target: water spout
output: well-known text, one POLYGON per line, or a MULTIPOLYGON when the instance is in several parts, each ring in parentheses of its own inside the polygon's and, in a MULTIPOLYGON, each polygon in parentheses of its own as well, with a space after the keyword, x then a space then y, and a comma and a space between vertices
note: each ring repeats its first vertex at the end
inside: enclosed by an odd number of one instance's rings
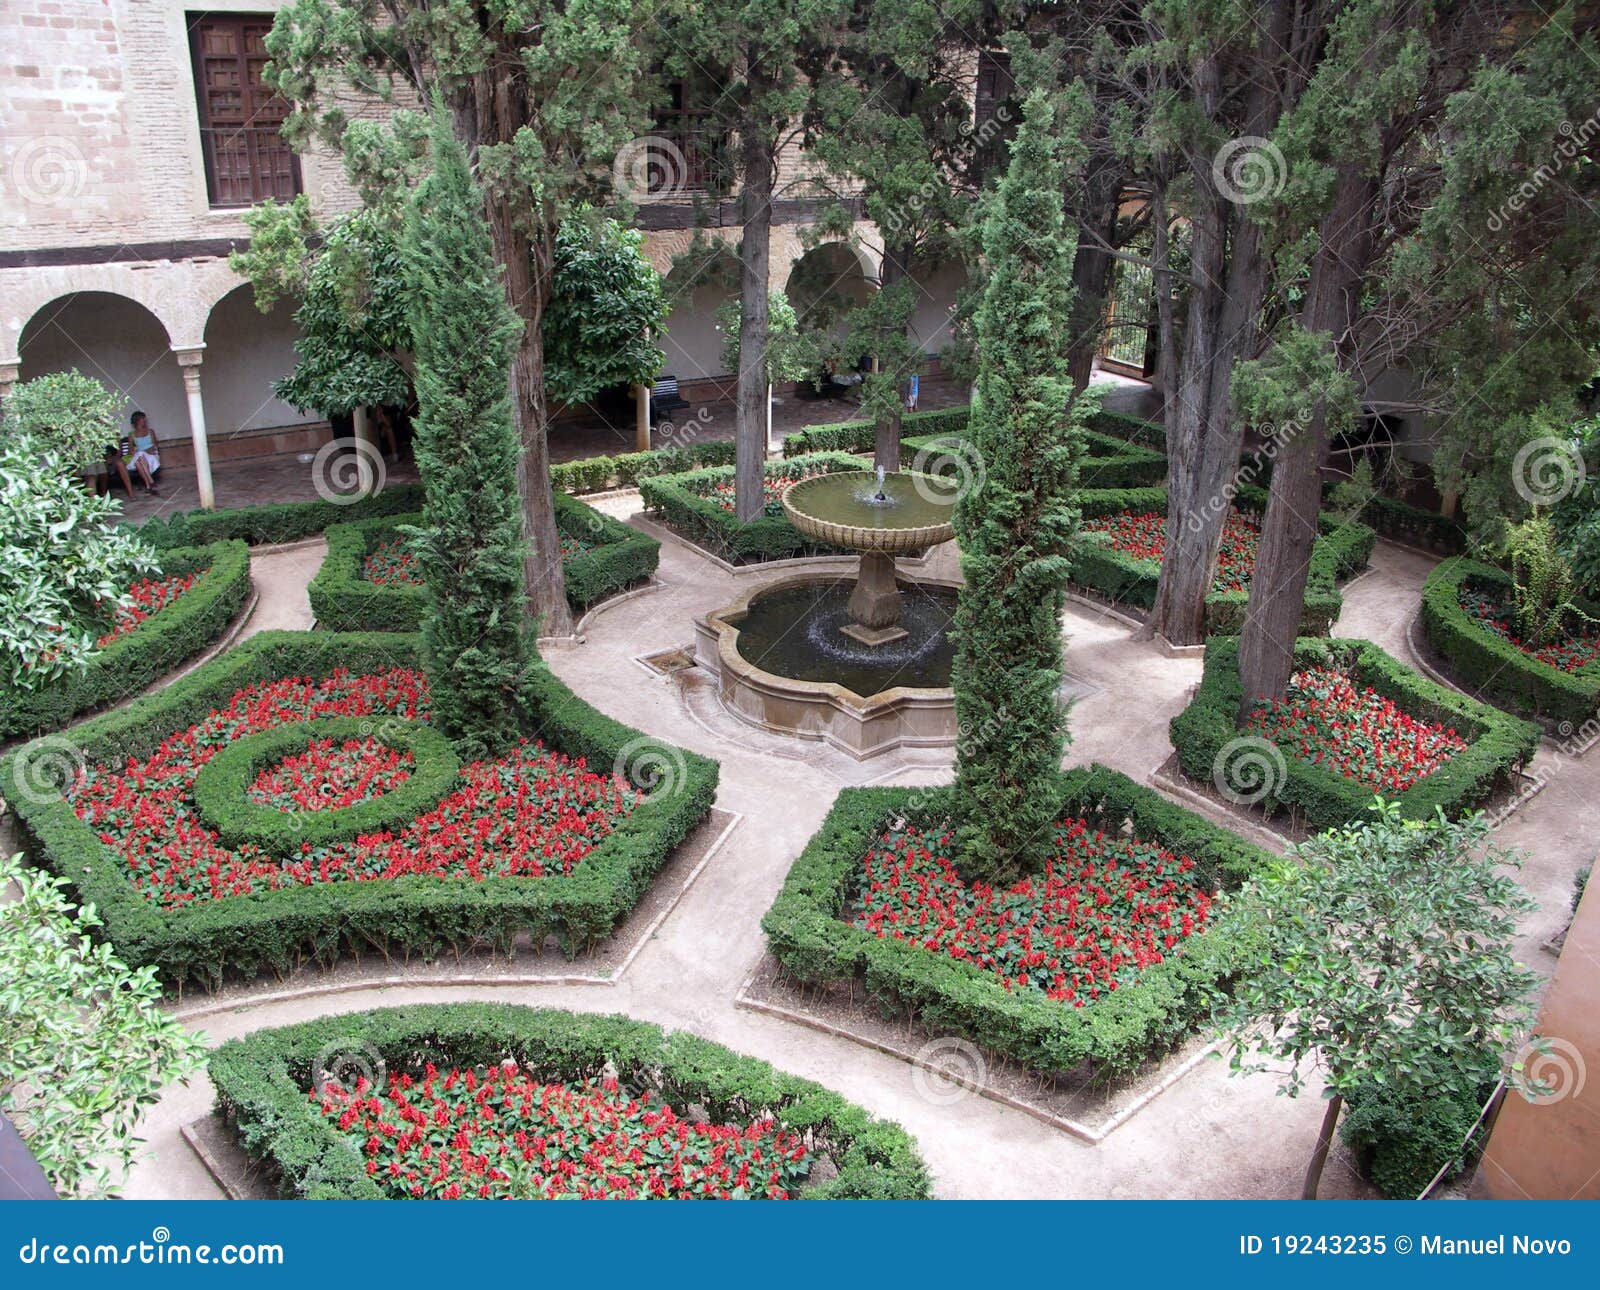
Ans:
POLYGON ((884 466, 880 464, 876 466, 877 491, 875 495, 875 500, 879 501, 883 501, 887 500, 884 488, 886 476, 886 470, 884 466))

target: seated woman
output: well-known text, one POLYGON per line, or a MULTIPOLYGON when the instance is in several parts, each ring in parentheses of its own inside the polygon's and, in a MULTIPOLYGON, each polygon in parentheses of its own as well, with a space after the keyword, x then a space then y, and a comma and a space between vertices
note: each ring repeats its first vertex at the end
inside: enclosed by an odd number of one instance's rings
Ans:
POLYGON ((159 496, 160 492, 155 481, 161 465, 153 430, 150 426, 146 414, 136 410, 131 417, 133 453, 129 463, 144 485, 148 493, 159 496))

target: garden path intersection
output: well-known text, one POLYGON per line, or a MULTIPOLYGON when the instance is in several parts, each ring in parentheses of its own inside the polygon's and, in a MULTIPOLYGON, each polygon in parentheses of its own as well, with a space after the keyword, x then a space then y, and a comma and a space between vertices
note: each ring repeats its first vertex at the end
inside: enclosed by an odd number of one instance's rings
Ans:
MULTIPOLYGON (((1205 1197, 1272 1198, 1294 1194, 1324 1107, 1314 1091, 1293 1101, 1279 1098, 1273 1077, 1230 1078, 1222 1060, 1201 1061, 1097 1145, 1045 1128, 1025 1113, 978 1095, 928 1097, 926 1077, 901 1060, 852 1042, 737 1006, 736 996, 765 951, 760 920, 841 787, 854 784, 917 785, 949 781, 948 753, 887 754, 864 762, 753 729, 688 696, 679 680, 644 667, 639 659, 687 644, 693 618, 724 605, 771 569, 716 565, 679 540, 663 541, 656 585, 591 614, 579 641, 547 644, 544 656, 561 681, 608 716, 722 763, 717 805, 740 821, 618 979, 583 984, 450 984, 431 968, 427 981, 298 993, 266 980, 229 993, 226 1008, 211 1010, 204 996, 188 995, 177 1009, 214 1042, 308 1019, 406 1003, 488 1000, 627 1016, 687 1030, 824 1085, 880 1116, 897 1121, 916 1137, 940 1197, 1154 1198, 1205 1197)), ((1067 764, 1104 763, 1145 784, 1171 752, 1166 727, 1201 678, 1199 657, 1171 657, 1155 643, 1135 641, 1128 622, 1074 599, 1064 613, 1068 669, 1076 689, 1067 764)), ((1573 873, 1591 859, 1600 824, 1600 755, 1562 757, 1546 745, 1530 769, 1546 786, 1498 829, 1497 841, 1528 853, 1520 879, 1541 906, 1522 929, 1517 955, 1547 976, 1555 959, 1541 947, 1564 926, 1573 873)), ((214 1198, 222 1194, 181 1131, 210 1112, 215 1093, 204 1075, 167 1091, 142 1128, 148 1144, 124 1188, 129 1199, 214 1198)), ((1380 541, 1369 573, 1347 585, 1335 635, 1369 639, 1402 660, 1423 581, 1437 559, 1380 541)), ((317 542, 252 555, 251 571, 260 599, 246 632, 313 625, 305 587, 319 566, 323 545, 317 542)), ((1337 1148, 1323 1182, 1323 1196, 1354 1197, 1372 1194, 1337 1148)), ((637 523, 639 496, 629 490, 602 499, 600 509, 637 523)), ((955 577, 953 546, 932 553, 926 573, 955 577)))

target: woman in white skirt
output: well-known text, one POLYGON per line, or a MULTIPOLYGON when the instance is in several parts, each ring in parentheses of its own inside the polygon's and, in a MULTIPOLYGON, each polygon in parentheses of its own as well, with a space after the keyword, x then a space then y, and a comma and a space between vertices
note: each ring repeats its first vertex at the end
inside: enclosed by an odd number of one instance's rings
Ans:
POLYGON ((160 491, 155 482, 155 474, 160 470, 161 464, 153 431, 149 425, 147 416, 141 411, 135 411, 131 416, 132 436, 132 454, 129 463, 149 493, 160 496, 160 491))

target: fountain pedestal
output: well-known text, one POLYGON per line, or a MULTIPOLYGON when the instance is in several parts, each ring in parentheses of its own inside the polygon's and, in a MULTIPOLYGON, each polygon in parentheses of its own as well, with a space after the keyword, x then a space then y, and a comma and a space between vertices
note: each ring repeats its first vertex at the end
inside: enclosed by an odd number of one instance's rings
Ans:
POLYGON ((900 591, 896 579, 896 565, 894 556, 882 551, 870 550, 861 554, 857 580, 848 603, 851 621, 840 628, 841 633, 869 646, 878 646, 906 638, 908 632, 898 625, 901 611, 900 591))

